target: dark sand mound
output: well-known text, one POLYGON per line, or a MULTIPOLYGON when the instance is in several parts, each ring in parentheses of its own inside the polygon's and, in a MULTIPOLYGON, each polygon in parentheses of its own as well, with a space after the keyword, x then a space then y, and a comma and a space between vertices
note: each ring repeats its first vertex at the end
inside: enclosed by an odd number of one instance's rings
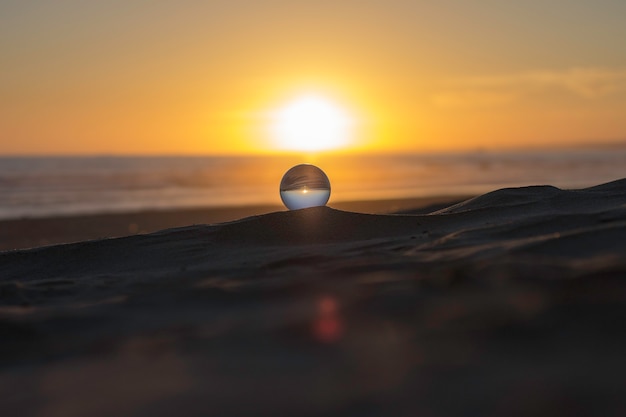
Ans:
POLYGON ((547 186, 498 190, 426 215, 376 215, 352 213, 323 207, 251 217, 228 223, 168 229, 155 233, 0 253, 0 390, 0 414, 56 416, 160 415, 411 415, 623 415, 626 411, 624 320, 626 316, 626 179, 581 190, 562 190, 547 186))

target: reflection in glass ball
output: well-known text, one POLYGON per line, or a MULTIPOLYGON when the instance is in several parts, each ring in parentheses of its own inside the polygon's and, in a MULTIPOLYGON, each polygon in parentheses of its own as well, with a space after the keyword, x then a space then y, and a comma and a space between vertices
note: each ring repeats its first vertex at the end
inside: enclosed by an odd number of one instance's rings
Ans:
POLYGON ((327 202, 330 196, 330 183, 328 178, 324 172, 319 168, 313 165, 307 164, 300 164, 289 169, 284 175, 280 184, 280 195, 283 202, 288 209, 293 210, 311 207, 324 206, 327 202))

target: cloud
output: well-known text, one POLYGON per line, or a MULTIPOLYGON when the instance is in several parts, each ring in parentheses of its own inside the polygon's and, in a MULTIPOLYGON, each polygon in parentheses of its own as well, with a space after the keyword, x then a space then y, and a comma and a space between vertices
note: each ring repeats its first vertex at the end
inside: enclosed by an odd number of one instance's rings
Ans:
POLYGON ((535 95, 550 92, 564 92, 586 99, 595 99, 626 91, 626 69, 586 68, 572 68, 562 71, 536 71, 496 76, 472 77, 450 80, 446 91, 435 94, 432 98, 434 104, 441 107, 474 106, 491 106, 504 104, 512 102, 523 96, 535 95))

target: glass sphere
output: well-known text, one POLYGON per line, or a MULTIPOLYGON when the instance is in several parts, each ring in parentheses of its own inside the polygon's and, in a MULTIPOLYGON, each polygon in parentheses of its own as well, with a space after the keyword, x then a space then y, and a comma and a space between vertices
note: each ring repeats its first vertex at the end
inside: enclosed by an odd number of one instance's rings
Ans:
POLYGON ((293 210, 319 206, 324 206, 330 198, 330 183, 328 178, 324 172, 319 168, 313 165, 307 164, 301 164, 293 167, 286 172, 283 177, 280 184, 280 198, 288 209, 293 210))

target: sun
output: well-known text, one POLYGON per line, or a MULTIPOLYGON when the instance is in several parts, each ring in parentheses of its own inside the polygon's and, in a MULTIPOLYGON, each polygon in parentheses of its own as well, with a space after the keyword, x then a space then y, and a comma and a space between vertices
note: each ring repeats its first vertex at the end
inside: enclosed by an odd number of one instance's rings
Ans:
POLYGON ((274 113, 272 123, 272 134, 278 148, 283 150, 304 151, 311 152, 329 150, 345 147, 350 143, 350 129, 353 121, 343 109, 324 97, 313 95, 306 95, 298 98, 287 104, 274 113))

